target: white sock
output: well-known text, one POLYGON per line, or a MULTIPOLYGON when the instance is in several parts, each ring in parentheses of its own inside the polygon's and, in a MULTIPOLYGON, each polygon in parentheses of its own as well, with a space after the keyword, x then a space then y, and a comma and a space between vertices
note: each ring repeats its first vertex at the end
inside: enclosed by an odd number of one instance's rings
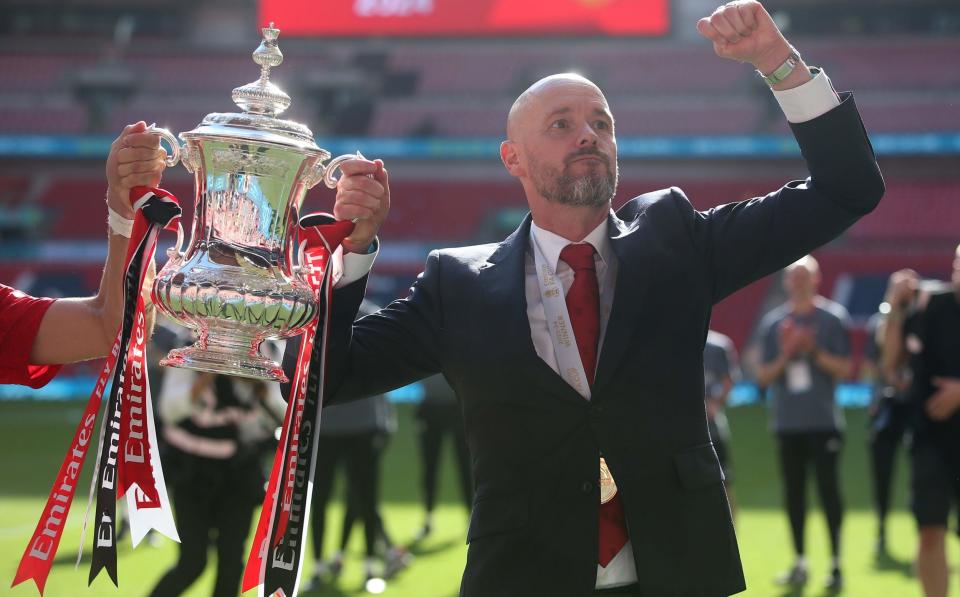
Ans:
POLYGON ((375 566, 377 561, 375 557, 371 557, 367 556, 369 557, 365 557, 364 563, 367 576, 377 576, 374 571, 375 566))
POLYGON ((840 563, 839 558, 838 556, 834 556, 831 561, 832 570, 833 569, 837 569, 837 571, 840 567, 840 563))
POLYGON ((796 561, 795 566, 796 568, 805 569, 807 568, 807 561, 804 555, 798 555, 796 561))

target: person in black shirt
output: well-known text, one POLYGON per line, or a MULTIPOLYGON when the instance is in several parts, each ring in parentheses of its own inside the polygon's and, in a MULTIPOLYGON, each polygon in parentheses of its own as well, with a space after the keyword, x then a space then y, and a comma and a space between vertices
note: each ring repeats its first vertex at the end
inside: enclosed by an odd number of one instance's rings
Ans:
MULTIPOLYGON (((891 489, 897 452, 901 445, 909 443, 912 406, 909 400, 909 389, 912 373, 906 362, 887 373, 883 366, 883 341, 892 304, 898 300, 894 298, 894 291, 904 286, 916 287, 920 277, 912 270, 902 270, 891 275, 884 301, 877 312, 869 320, 867 326, 867 341, 864 351, 865 367, 869 370, 874 383, 874 393, 868 412, 870 416, 869 431, 869 447, 873 480, 874 504, 877 521, 876 555, 883 558, 887 553, 886 534, 886 521, 891 499, 891 489)), ((899 309, 913 311, 916 307, 915 293, 908 293, 902 298, 907 302, 899 309)))
POLYGON ((904 313, 905 297, 917 291, 905 282, 898 289, 897 300, 891 303, 890 322, 885 339, 885 348, 890 354, 884 365, 890 371, 907 359, 912 370, 911 399, 914 406, 914 437, 912 453, 912 507, 919 529, 917 571, 926 597, 943 597, 947 595, 949 575, 946 559, 946 535, 951 509, 960 510, 960 246, 954 261, 951 287, 948 291, 932 294, 924 307, 911 313, 904 313))
POLYGON ((424 524, 415 539, 420 542, 430 535, 433 529, 433 514, 438 487, 441 450, 444 436, 449 435, 455 450, 455 463, 457 470, 461 495, 468 513, 471 509, 473 501, 473 491, 470 464, 470 456, 465 436, 462 417, 455 392, 441 374, 437 374, 423 380, 424 394, 423 400, 417 410, 418 432, 422 465, 422 483, 425 512, 424 524))
POLYGON ((285 406, 277 384, 175 368, 167 370, 157 409, 163 423, 164 468, 168 471, 180 540, 178 560, 163 576, 151 592, 151 597, 171 597, 184 593, 204 571, 210 546, 216 546, 217 558, 213 597, 230 597, 238 595, 243 571, 244 548, 254 511, 263 498, 265 480, 263 460, 275 447, 275 430, 282 424, 285 406))

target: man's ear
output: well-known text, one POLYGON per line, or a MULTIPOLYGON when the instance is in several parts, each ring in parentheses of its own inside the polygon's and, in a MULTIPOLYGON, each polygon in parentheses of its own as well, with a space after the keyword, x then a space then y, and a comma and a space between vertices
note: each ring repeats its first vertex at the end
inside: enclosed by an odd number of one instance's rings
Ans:
POLYGON ((512 176, 519 177, 524 175, 525 171, 520 162, 520 158, 518 148, 514 142, 508 140, 502 142, 500 148, 500 157, 505 167, 512 176))

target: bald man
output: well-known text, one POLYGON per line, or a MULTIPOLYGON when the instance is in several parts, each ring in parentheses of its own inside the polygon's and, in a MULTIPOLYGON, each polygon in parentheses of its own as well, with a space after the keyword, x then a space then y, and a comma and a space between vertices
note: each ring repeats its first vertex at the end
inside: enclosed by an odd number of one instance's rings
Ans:
POLYGON ((522 184, 531 212, 515 233, 499 243, 433 252, 407 297, 353 323, 366 286, 364 278, 335 290, 328 356, 328 403, 384 392, 439 372, 451 383, 461 403, 476 490, 467 540, 470 545, 460 591, 464 597, 617 594, 652 596, 721 596, 743 591, 745 584, 719 462, 709 436, 703 398, 703 351, 712 305, 747 284, 781 268, 834 237, 878 204, 884 185, 852 98, 835 94, 825 74, 806 66, 756 1, 727 4, 697 24, 719 56, 750 63, 768 78, 798 139, 812 176, 755 199, 698 212, 677 187, 635 197, 615 214, 611 209, 618 176, 615 118, 601 90, 585 78, 569 74, 547 77, 525 90, 511 110, 500 154, 505 168, 522 184))
POLYGON ((844 307, 819 295, 818 290, 821 279, 819 264, 812 256, 806 256, 785 268, 782 284, 789 300, 765 316, 760 325, 763 342, 763 363, 758 370, 758 384, 767 388, 770 406, 770 425, 777 439, 785 503, 791 530, 796 559, 792 568, 778 579, 781 584, 803 585, 808 577, 804 538, 807 486, 807 468, 813 467, 820 499, 825 515, 833 558, 827 579, 827 587, 834 590, 841 589, 843 582, 840 564, 840 536, 843 510, 839 479, 839 460, 845 423, 842 411, 835 400, 836 384, 849 376, 851 371, 849 315, 844 307))

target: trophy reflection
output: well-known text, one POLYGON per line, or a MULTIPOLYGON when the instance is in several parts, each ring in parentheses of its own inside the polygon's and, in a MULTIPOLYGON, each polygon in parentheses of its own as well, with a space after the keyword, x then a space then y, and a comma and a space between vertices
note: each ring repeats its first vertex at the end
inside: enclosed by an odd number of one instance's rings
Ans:
POLYGON ((208 114, 197 128, 180 134, 183 147, 168 130, 153 129, 172 146, 170 166, 179 158, 195 180, 195 209, 191 236, 185 247, 181 229, 175 248, 167 250, 169 259, 157 276, 152 293, 158 308, 177 322, 196 331, 199 339, 191 346, 171 351, 160 364, 265 380, 287 381, 278 363, 260 353, 259 346, 264 339, 296 336, 317 315, 319 306, 303 276, 294 266, 297 217, 307 190, 323 180, 330 189, 336 186, 335 172, 340 163, 354 156, 341 156, 324 165, 331 153, 317 146, 312 133, 305 125, 276 117, 290 105, 291 98, 269 80, 270 70, 284 60, 276 42, 279 32, 272 24, 263 30, 263 41, 253 53, 253 61, 262 68, 259 80, 233 90, 232 99, 242 112, 208 114))

